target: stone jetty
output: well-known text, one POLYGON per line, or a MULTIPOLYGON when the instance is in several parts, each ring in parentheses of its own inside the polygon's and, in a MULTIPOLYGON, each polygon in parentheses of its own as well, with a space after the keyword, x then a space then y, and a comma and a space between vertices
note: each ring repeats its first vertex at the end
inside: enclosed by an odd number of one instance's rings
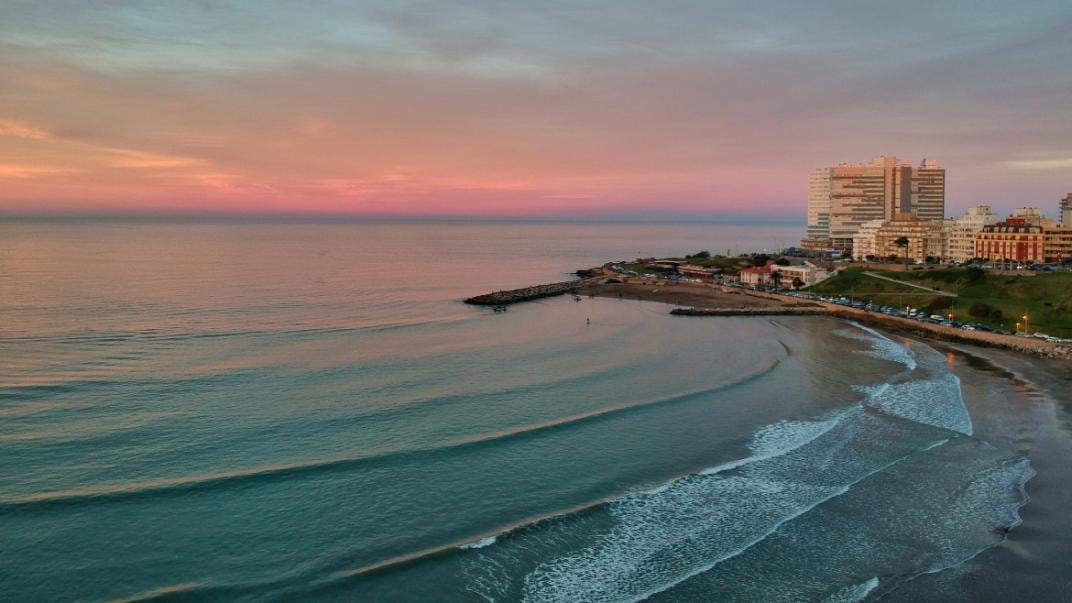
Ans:
POLYGON ((519 302, 560 295, 579 291, 585 282, 581 280, 568 281, 532 286, 519 289, 498 291, 469 298, 464 300, 466 304, 495 306, 512 304, 519 302))

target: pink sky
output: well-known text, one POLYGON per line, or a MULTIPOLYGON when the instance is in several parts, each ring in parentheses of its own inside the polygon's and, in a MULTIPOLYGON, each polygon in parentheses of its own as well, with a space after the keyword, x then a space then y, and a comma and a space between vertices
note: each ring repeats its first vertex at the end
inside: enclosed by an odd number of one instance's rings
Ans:
POLYGON ((339 8, 311 13, 289 3, 259 3, 257 12, 219 5, 147 8, 15 1, 0 10, 0 213, 294 213, 548 215, 636 213, 803 215, 808 169, 888 153, 913 161, 935 157, 949 170, 949 213, 982 202, 1002 210, 1029 204, 1051 208, 1072 186, 1071 42, 1060 24, 1072 21, 1069 9, 1060 6, 990 12, 949 5, 897 12, 893 22, 879 14, 837 15, 822 20, 796 5, 714 10, 698 2, 670 15, 646 3, 599 6, 464 3, 432 9, 403 2, 375 8, 339 8))

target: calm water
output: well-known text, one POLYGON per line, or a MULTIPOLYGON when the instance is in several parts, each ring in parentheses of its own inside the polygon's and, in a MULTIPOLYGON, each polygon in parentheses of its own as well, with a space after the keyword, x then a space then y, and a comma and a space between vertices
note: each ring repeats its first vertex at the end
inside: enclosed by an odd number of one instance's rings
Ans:
MULTIPOLYGON (((0 223, 0 584, 10 600, 218 599, 627 601, 918 599, 937 592, 941 599, 979 600, 977 588, 1003 567, 1045 568, 1034 556, 1068 554, 1059 495, 1034 496, 1036 483, 1061 491, 1070 424, 1057 367, 1047 385, 1032 385, 997 360, 897 339, 846 323, 819 318, 695 319, 670 317, 665 306, 634 301, 556 298, 514 307, 504 315, 458 303, 472 293, 562 279, 564 273, 609 259, 696 251, 756 250, 792 241, 796 229, 721 226, 413 223, 284 224, 49 223, 0 223)), ((1057 563, 1026 584, 1035 599, 1062 599, 1068 566, 1057 563)))

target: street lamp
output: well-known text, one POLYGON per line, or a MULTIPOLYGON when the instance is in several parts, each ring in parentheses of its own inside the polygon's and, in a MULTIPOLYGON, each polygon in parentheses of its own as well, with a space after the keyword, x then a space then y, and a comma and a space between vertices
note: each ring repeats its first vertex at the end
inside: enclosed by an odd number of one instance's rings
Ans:
POLYGON ((1016 322, 1016 332, 1019 333, 1021 324, 1020 322, 1016 322))
POLYGON ((1028 315, 1025 313, 1022 318, 1023 318, 1024 324, 1024 329, 1025 333, 1029 331, 1028 322, 1028 315))

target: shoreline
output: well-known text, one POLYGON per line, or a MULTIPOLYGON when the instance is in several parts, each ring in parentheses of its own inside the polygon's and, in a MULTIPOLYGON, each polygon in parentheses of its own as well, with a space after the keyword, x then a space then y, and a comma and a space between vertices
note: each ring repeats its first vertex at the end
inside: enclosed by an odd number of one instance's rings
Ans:
POLYGON ((1072 361, 1072 346, 1065 346, 1039 339, 981 331, 971 331, 814 300, 807 300, 775 293, 748 290, 715 284, 679 283, 652 280, 630 281, 619 283, 587 282, 580 289, 581 294, 597 297, 652 301, 678 306, 669 313, 685 316, 826 315, 870 325, 890 332, 944 342, 964 344, 1001 349, 1041 357, 1072 361))

